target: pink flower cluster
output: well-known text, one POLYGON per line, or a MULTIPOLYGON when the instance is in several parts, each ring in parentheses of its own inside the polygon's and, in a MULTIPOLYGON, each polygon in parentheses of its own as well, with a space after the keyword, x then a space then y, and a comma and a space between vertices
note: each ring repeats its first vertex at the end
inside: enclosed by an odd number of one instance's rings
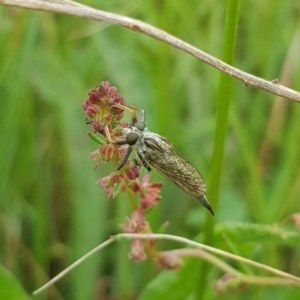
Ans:
MULTIPOLYGON (((118 162, 123 155, 127 146, 119 146, 116 142, 118 138, 124 138, 123 129, 131 126, 126 122, 121 122, 125 111, 130 110, 126 104, 124 98, 119 95, 116 88, 112 86, 107 81, 101 83, 98 87, 89 91, 88 96, 83 105, 83 109, 86 115, 87 122, 93 129, 95 133, 100 133, 103 139, 99 141, 100 146, 97 150, 91 153, 90 157, 96 162, 96 166, 114 159, 118 162)), ((103 186, 104 191, 109 197, 113 198, 120 192, 128 192, 128 189, 135 194, 135 198, 140 200, 134 206, 131 216, 129 216, 124 224, 120 224, 120 228, 125 232, 130 233, 152 233, 151 228, 145 217, 147 210, 155 206, 161 198, 160 194, 160 190, 162 186, 162 182, 150 182, 150 174, 146 174, 142 179, 138 179, 140 175, 139 168, 133 161, 128 160, 120 171, 114 172, 103 178, 97 182, 103 186)), ((154 251, 155 241, 146 241, 137 239, 132 241, 131 246, 131 251, 129 254, 129 258, 136 261, 140 261, 145 259, 147 255, 151 255, 159 264, 165 267, 174 267, 174 259, 169 259, 160 252, 154 251)))
POLYGON ((117 105, 126 106, 124 98, 119 95, 116 88, 111 86, 109 82, 106 81, 101 83, 97 88, 93 89, 88 92, 89 97, 85 101, 83 104, 83 109, 85 113, 87 118, 87 122, 94 130, 94 132, 98 132, 105 136, 106 136, 105 127, 107 127, 110 131, 114 126, 116 129, 117 125, 122 118, 124 114, 124 110, 117 105))

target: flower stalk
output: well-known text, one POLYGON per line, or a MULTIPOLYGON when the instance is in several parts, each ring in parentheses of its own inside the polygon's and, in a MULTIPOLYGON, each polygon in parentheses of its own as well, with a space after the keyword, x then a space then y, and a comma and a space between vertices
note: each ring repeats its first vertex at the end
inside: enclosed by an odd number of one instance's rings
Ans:
MULTIPOLYGON (((125 132, 126 128, 130 128, 132 124, 123 121, 124 113, 126 110, 131 112, 131 107, 127 105, 123 97, 118 94, 116 88, 110 85, 109 81, 103 81, 97 88, 93 89, 88 92, 88 97, 83 104, 87 124, 92 127, 94 133, 88 132, 90 138, 100 146, 90 154, 90 158, 96 162, 95 170, 102 164, 114 160, 116 167, 122 157, 123 158, 128 145, 118 144, 118 140, 124 140, 125 132)), ((128 159, 120 170, 112 173, 98 180, 98 183, 103 187, 103 191, 108 195, 108 198, 115 198, 120 192, 124 192, 128 194, 132 211, 130 217, 127 217, 125 222, 119 225, 120 229, 127 233, 152 233, 150 225, 146 219, 147 212, 157 205, 161 199, 160 190, 162 186, 162 182, 150 182, 151 177, 149 173, 141 177, 140 170, 141 165, 135 160, 128 159)), ((152 257, 156 263, 166 268, 178 268, 182 264, 180 258, 162 251, 155 250, 155 240, 147 240, 136 239, 131 242, 131 250, 127 257, 135 261, 142 261, 148 256, 152 257)))

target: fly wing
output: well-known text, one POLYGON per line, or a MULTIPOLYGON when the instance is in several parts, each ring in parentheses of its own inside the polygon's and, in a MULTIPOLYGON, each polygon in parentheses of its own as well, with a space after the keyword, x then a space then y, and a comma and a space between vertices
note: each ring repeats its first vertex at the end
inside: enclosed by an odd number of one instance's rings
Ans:
POLYGON ((182 155, 177 149, 164 138, 155 134, 155 139, 151 138, 145 138, 144 142, 152 151, 155 150, 155 154, 153 158, 149 157, 148 162, 152 167, 158 171, 169 180, 186 193, 196 199, 214 215, 211 207, 205 195, 206 191, 206 185, 201 175, 191 163, 185 158, 182 155))

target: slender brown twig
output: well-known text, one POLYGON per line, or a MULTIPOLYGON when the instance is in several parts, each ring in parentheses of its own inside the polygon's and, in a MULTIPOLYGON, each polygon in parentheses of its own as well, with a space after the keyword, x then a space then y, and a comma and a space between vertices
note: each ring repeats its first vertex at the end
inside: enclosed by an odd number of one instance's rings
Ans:
POLYGON ((182 51, 187 53, 217 69, 243 82, 245 86, 249 86, 261 89, 273 94, 299 102, 300 102, 300 93, 284 86, 279 83, 277 79, 269 81, 255 76, 240 70, 227 64, 216 58, 206 53, 170 34, 162 30, 141 21, 128 17, 95 9, 75 2, 64 0, 58 0, 49 2, 45 1, 29 0, 25 1, 19 0, 0 0, 0 4, 4 5, 44 11, 59 13, 77 16, 92 20, 103 21, 108 23, 122 26, 164 42, 182 51))

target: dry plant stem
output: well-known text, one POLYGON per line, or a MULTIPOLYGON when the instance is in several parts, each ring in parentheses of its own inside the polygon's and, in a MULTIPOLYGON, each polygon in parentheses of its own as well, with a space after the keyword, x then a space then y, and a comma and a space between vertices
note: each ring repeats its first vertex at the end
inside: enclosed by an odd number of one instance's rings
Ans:
POLYGON ((173 46, 212 66, 217 69, 243 82, 247 86, 258 88, 279 96, 300 102, 300 93, 294 90, 288 88, 282 85, 276 80, 272 81, 268 81, 252 75, 235 68, 183 41, 173 36, 162 30, 138 20, 124 16, 99 10, 70 1, 56 0, 56 3, 44 1, 29 0, 25 1, 19 0, 0 0, 0 4, 25 8, 73 15, 92 20, 101 21, 122 26, 149 36, 173 46))
POLYGON ((268 266, 237 255, 232 254, 228 252, 199 243, 190 240, 182 237, 166 234, 136 234, 125 233, 112 236, 116 240, 121 238, 132 239, 153 239, 157 240, 160 239, 177 241, 185 244, 191 246, 205 250, 212 253, 220 255, 224 257, 245 263, 255 267, 283 277, 295 281, 300 284, 300 278, 290 274, 268 266))
POLYGON ((48 288, 48 287, 52 285, 63 277, 68 273, 79 265, 88 258, 100 250, 104 248, 113 242, 114 240, 115 239, 111 238, 99 245, 90 251, 72 264, 63 271, 53 278, 40 288, 33 292, 33 295, 37 295, 48 288))
POLYGON ((209 253, 198 248, 184 248, 182 249, 176 249, 168 251, 167 252, 167 253, 171 253, 179 257, 197 257, 202 259, 213 264, 214 265, 225 273, 227 273, 235 277, 241 276, 243 274, 222 260, 209 253))
POLYGON ((287 286, 291 285, 294 286, 296 281, 285 278, 279 277, 270 277, 250 275, 246 275, 238 271, 232 267, 222 260, 200 249, 183 248, 185 249, 181 249, 171 250, 167 253, 172 253, 180 257, 199 257, 204 260, 211 263, 217 267, 225 273, 232 275, 234 279, 242 283, 256 285, 263 285, 261 286, 270 285, 283 285, 287 286))
MULTIPOLYGON (((260 276, 246 275, 242 275, 236 279, 243 283, 245 283, 251 285, 270 286, 279 286, 277 285, 284 286, 295 286, 295 283, 295 282, 289 279, 280 277, 266 277, 260 276)), ((299 285, 296 284, 298 287, 299 285)))
POLYGON ((144 240, 152 239, 159 240, 157 239, 171 240, 179 242, 198 248, 198 249, 184 249, 172 250, 173 252, 178 254, 182 253, 183 256, 195 256, 200 257, 209 261, 221 269, 239 278, 243 282, 257 284, 273 284, 296 285, 300 285, 300 278, 276 269, 236 255, 199 243, 181 237, 165 234, 137 234, 123 233, 111 237, 106 241, 93 249, 86 254, 40 288, 33 292, 33 296, 40 293, 56 282, 91 256, 115 241, 122 239, 146 239, 144 240), (260 277, 248 275, 244 275, 225 263, 205 252, 198 250, 200 249, 213 253, 238 261, 242 262, 275 274, 282 277, 278 278, 260 277), (261 278, 262 282, 256 278, 261 278))

